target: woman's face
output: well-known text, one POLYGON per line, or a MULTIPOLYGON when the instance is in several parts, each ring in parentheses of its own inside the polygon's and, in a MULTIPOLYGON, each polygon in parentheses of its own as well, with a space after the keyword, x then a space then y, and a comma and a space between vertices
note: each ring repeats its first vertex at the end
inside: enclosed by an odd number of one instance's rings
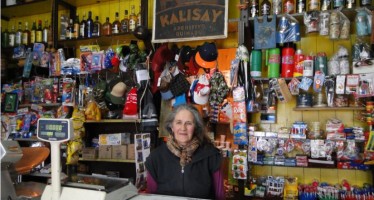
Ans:
POLYGON ((195 127, 193 114, 190 111, 186 110, 180 110, 176 115, 172 124, 171 129, 174 134, 174 137, 176 141, 179 145, 184 146, 190 142, 193 137, 193 135, 195 127))

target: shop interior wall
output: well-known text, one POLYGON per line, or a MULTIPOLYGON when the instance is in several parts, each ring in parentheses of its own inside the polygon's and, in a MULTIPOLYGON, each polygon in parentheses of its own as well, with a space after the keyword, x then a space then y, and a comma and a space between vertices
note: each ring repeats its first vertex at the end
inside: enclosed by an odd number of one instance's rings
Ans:
MULTIPOLYGON (((340 183, 343 179, 347 179, 352 184, 362 185, 364 183, 372 183, 372 172, 353 170, 324 169, 316 168, 303 168, 287 167, 265 166, 255 166, 253 170, 253 174, 260 175, 287 176, 294 176, 298 177, 300 183, 309 183, 315 179, 333 184, 340 183)), ((290 103, 277 103, 277 122, 274 124, 260 124, 260 118, 260 114, 253 114, 250 121, 259 124, 261 130, 271 131, 275 131, 284 126, 290 127, 293 122, 298 121, 304 121, 308 122, 317 121, 321 122, 321 129, 325 126, 326 120, 330 118, 337 118, 343 121, 346 126, 362 126, 367 127, 365 124, 357 120, 358 111, 292 111, 296 104, 296 97, 290 103)), ((305 35, 303 32, 301 41, 297 43, 297 48, 301 48, 305 54, 321 52, 326 52, 329 59, 338 49, 340 45, 344 45, 351 53, 351 46, 356 41, 355 34, 351 35, 350 40, 332 41, 328 38, 314 34, 305 35)), ((88 11, 92 11, 93 17, 97 15, 101 23, 104 23, 106 17, 109 16, 112 23, 114 19, 115 12, 119 12, 121 20, 123 17, 123 13, 126 8, 130 11, 130 5, 135 4, 135 14, 139 9, 138 1, 130 0, 120 1, 114 1, 104 2, 87 6, 78 7, 77 10, 81 21, 84 11, 88 16, 88 11)), ((13 24, 17 30, 17 25, 18 21, 24 22, 27 21, 30 29, 33 21, 43 20, 43 26, 46 19, 50 24, 51 14, 49 13, 17 18, 11 18, 9 21, 1 20, 1 27, 2 31, 7 27, 9 32, 13 24)), ((234 20, 229 21, 229 30, 228 38, 223 40, 214 40, 219 48, 236 48, 238 45, 238 35, 237 22, 234 20)), ((239 13, 236 6, 240 0, 229 0, 229 19, 238 19, 239 13)), ((153 0, 149 1, 148 27, 151 29, 152 25, 153 0)), ((228 139, 232 138, 229 128, 218 128, 216 135, 225 134, 229 135, 228 139)), ((193 42, 177 43, 178 46, 186 45, 195 46, 201 45, 204 41, 195 41, 193 42)), ((220 65, 221 70, 229 69, 227 65, 220 65)), ((355 29, 351 19, 351 32, 355 29)), ((67 10, 62 10, 59 14, 65 13, 68 14, 67 10)), ((265 67, 263 65, 263 74, 267 74, 265 67)), ((127 41, 118 41, 126 44, 127 41)))

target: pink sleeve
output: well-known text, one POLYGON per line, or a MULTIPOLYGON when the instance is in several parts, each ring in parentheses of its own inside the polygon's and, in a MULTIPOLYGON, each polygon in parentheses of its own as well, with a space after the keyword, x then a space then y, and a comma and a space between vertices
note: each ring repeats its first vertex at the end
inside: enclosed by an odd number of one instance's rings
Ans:
POLYGON ((156 193, 157 189, 157 184, 156 182, 149 172, 147 172, 147 188, 146 192, 149 193, 156 193))
POLYGON ((213 181, 215 192, 215 199, 218 200, 224 200, 225 198, 223 182, 223 177, 221 169, 220 169, 215 172, 214 171, 213 177, 213 181))

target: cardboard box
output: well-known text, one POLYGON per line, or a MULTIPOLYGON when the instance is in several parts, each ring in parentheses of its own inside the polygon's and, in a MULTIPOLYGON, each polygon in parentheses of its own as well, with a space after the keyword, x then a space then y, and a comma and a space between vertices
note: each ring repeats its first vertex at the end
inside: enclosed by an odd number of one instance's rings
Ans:
POLYGON ((98 149, 94 147, 85 147, 87 148, 83 148, 82 151, 82 158, 85 159, 96 159, 98 156, 98 149))
POLYGON ((127 147, 127 159, 130 160, 135 160, 135 144, 128 144, 127 147))
POLYGON ((112 146, 110 145, 102 145, 100 146, 99 147, 99 159, 111 159, 112 157, 112 146))
POLYGON ((120 145, 129 144, 130 142, 130 133, 116 133, 112 134, 100 134, 99 137, 99 145, 120 145))
POLYGON ((127 145, 115 145, 113 146, 112 147, 112 159, 121 159, 126 160, 127 158, 127 145))

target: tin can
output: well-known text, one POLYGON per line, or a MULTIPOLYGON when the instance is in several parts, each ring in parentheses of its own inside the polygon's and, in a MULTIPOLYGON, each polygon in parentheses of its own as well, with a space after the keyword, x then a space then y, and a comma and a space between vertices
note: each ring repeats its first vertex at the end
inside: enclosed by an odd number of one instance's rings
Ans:
POLYGON ((294 0, 286 0, 284 4, 284 13, 291 14, 295 13, 295 4, 294 0))
POLYGON ((298 77, 303 76, 304 63, 303 63, 305 59, 305 55, 303 54, 301 49, 298 49, 295 54, 294 58, 295 66, 294 70, 293 77, 298 77))
POLYGON ((296 13, 302 13, 306 11, 306 0, 297 0, 296 5, 296 13))
POLYGON ((324 11, 330 10, 331 8, 331 1, 329 0, 322 0, 321 10, 324 11))
POLYGON ((315 11, 313 10, 318 11, 320 10, 320 0, 309 0, 308 7, 308 11, 315 11))
POLYGON ((313 57, 311 56, 306 56, 306 57, 303 63, 304 63, 303 74, 303 76, 309 77, 313 76, 313 70, 314 66, 313 57))

